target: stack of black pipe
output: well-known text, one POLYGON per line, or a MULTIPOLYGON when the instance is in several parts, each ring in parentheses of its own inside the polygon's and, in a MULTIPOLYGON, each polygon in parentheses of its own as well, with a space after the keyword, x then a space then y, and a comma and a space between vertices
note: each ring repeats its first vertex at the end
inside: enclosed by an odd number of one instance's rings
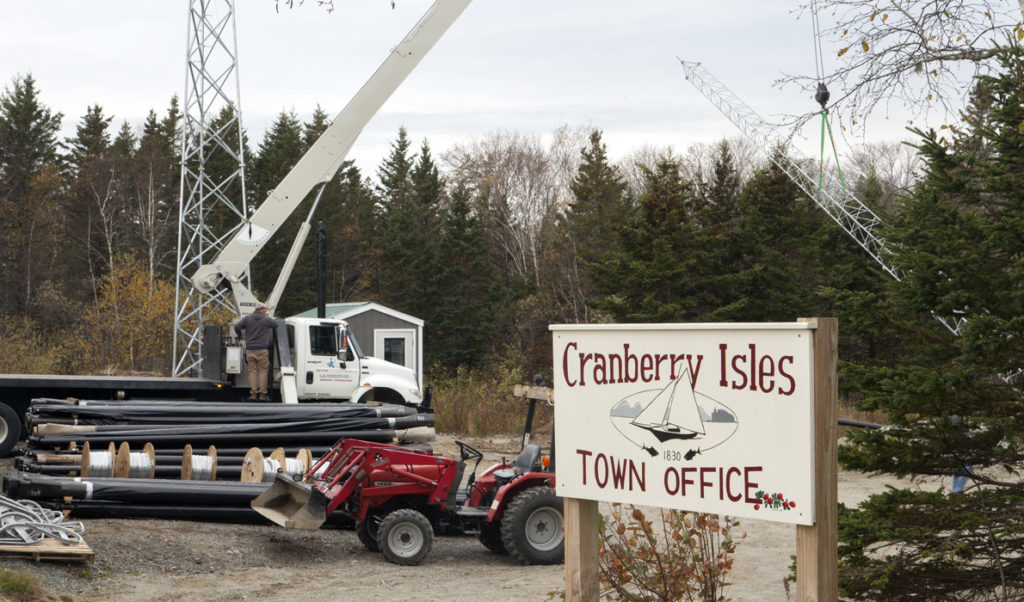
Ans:
MULTIPOLYGON (((35 399, 25 418, 31 434, 24 454, 15 461, 20 472, 4 476, 4 492, 11 497, 36 499, 50 506, 72 510, 76 516, 149 517, 212 520, 263 520, 249 506, 249 502, 267 487, 266 483, 238 483, 245 455, 254 446, 266 456, 279 447, 292 459, 302 449, 309 449, 315 461, 340 440, 352 438, 381 443, 401 443, 410 429, 433 426, 433 415, 405 406, 385 404, 321 403, 285 404, 180 401, 176 400, 110 401, 35 399), (92 451, 106 451, 112 442, 116 447, 126 442, 132 452, 140 452, 147 442, 155 448, 155 479, 92 478, 77 482, 69 478, 82 468, 78 454, 88 442, 92 451), (194 454, 205 454, 211 444, 217 450, 217 481, 179 481, 184 445, 191 445, 194 454), (79 494, 87 482, 90 495, 79 494)), ((432 430, 426 428, 425 440, 431 440, 432 430)))
MULTIPOLYGON (((32 499, 49 508, 71 511, 76 518, 159 518, 184 520, 248 522, 264 523, 268 521, 249 507, 250 502, 268 488, 272 483, 251 483, 219 481, 179 481, 162 479, 144 480, 136 479, 59 477, 11 471, 3 476, 3 494, 16 499, 32 499)), ((341 512, 327 518, 334 524, 349 524, 341 512)))
POLYGON ((340 403, 280 404, 162 401, 131 402, 83 401, 75 403, 57 400, 39 399, 32 402, 26 420, 32 432, 46 423, 83 427, 72 432, 46 432, 29 436, 30 448, 62 449, 89 441, 94 443, 127 442, 133 447, 151 443, 156 449, 179 448, 190 443, 194 448, 212 445, 240 448, 293 445, 301 447, 329 446, 341 438, 355 438, 372 441, 391 442, 408 428, 433 426, 433 414, 420 412, 407 406, 340 403))

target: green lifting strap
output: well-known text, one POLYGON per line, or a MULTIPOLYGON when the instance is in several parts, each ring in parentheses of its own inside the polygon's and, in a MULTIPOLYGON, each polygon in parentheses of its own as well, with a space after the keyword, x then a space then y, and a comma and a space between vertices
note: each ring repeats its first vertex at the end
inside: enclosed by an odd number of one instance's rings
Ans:
POLYGON ((822 186, 823 176, 825 135, 827 131, 829 141, 830 141, 837 167, 837 170, 841 186, 845 190, 846 186, 839 163, 838 156, 830 124, 827 115, 827 110, 821 110, 822 120, 821 145, 819 164, 819 183, 818 181, 819 190, 822 186))

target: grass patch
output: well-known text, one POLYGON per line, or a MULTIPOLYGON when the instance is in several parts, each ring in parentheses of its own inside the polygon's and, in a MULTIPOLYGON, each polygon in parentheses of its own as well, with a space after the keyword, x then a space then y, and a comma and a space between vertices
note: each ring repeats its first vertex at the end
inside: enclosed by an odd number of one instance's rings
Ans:
MULTIPOLYGON (((434 373, 429 376, 434 389, 435 428, 440 432, 477 436, 503 434, 522 431, 529 401, 512 395, 516 385, 529 384, 529 379, 523 377, 521 367, 502 364, 495 364, 473 369, 460 368, 454 373, 446 374, 434 373)), ((537 403, 534 421, 535 427, 549 423, 553 418, 553 409, 545 403, 537 403)))
MULTIPOLYGON (((868 423, 886 425, 887 421, 882 411, 876 410, 869 412, 857 409, 855 405, 851 401, 841 399, 839 404, 838 413, 838 418, 868 423)), ((846 433, 848 429, 857 428, 861 427, 843 426, 839 426, 839 437, 842 438, 846 433)))
POLYGON ((37 576, 28 572, 5 569, 0 569, 0 594, 7 596, 14 600, 24 600, 36 595, 40 592, 40 582, 37 576))

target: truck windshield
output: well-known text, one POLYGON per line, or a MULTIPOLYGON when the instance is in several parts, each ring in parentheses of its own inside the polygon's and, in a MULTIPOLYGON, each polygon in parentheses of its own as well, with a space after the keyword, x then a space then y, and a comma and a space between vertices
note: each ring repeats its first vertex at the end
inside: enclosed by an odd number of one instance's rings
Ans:
POLYGON ((363 353, 356 339, 353 335, 349 330, 347 338, 350 346, 358 359, 364 357, 363 353))

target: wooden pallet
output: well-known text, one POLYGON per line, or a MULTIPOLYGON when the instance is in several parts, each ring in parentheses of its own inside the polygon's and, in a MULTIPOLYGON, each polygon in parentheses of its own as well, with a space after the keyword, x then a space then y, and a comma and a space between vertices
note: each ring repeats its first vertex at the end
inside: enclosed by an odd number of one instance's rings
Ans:
POLYGON ((46 560, 67 560, 85 562, 90 562, 94 560, 94 553, 90 546, 84 541, 75 545, 65 545, 51 538, 46 538, 37 545, 0 545, 0 557, 15 558, 29 558, 37 561, 46 560))

